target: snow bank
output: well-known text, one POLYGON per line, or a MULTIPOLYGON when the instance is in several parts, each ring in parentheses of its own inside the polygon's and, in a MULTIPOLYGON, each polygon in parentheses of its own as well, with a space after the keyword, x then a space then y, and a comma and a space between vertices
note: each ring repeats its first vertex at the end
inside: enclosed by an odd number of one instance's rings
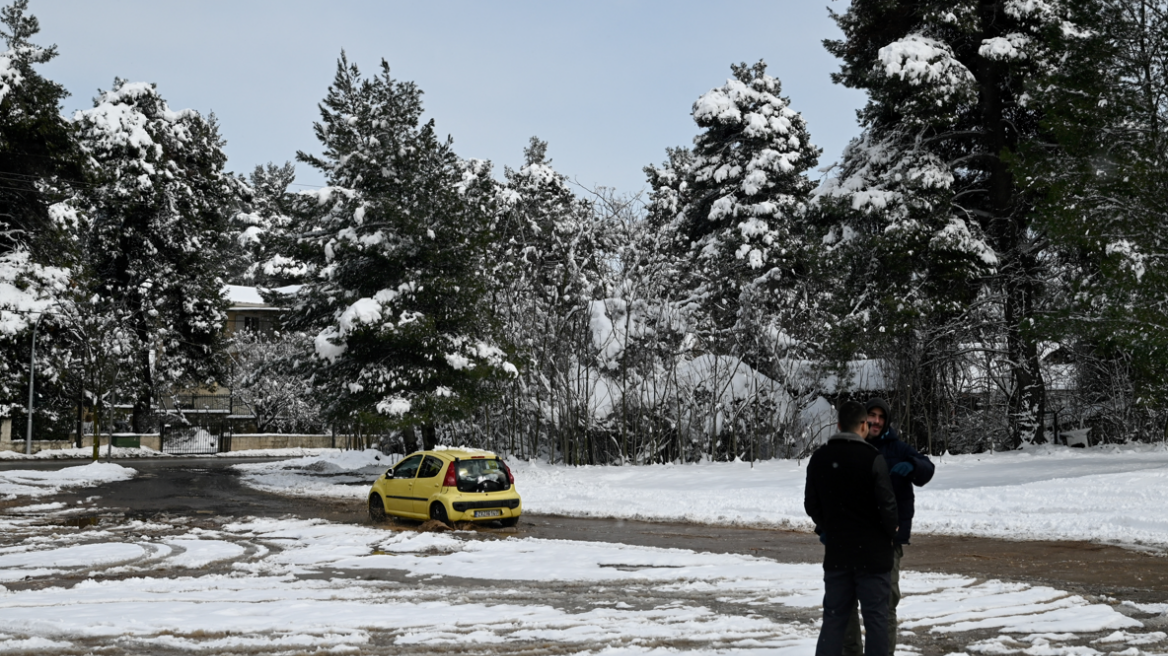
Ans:
MULTIPOLYGON (((277 457, 288 458, 316 456, 328 452, 336 452, 336 449, 299 447, 260 449, 209 454, 172 454, 144 447, 112 447, 112 459, 138 458, 207 457, 229 458, 252 457, 277 457)), ((87 447, 59 449, 45 449, 28 456, 21 451, 0 451, 0 460, 88 459, 92 459, 92 446, 87 447)), ((103 444, 100 448, 100 457, 104 459, 110 456, 110 447, 103 444)), ((17 445, 23 447, 22 443, 17 441, 17 445)))
POLYGON ((358 499, 363 502, 373 481, 401 458, 400 455, 386 455, 377 450, 347 451, 327 449, 316 454, 289 461, 251 463, 233 465, 242 473, 245 484, 263 491, 300 497, 358 499))
POLYGON ((83 466, 68 467, 58 470, 14 470, 0 471, 0 498, 9 499, 20 497, 35 497, 56 494, 67 488, 90 487, 104 483, 131 479, 137 474, 136 470, 111 463, 94 462, 83 466))
MULTIPOLYGON (((0 460, 92 459, 92 446, 77 448, 53 449, 43 449, 29 456, 21 451, 0 451, 0 460)), ((171 454, 163 453, 147 447, 112 447, 112 458, 171 457, 171 454)), ((102 445, 100 449, 100 458, 107 458, 110 453, 109 445, 102 445)), ((23 443, 19 441, 15 443, 19 448, 23 448, 23 443)))

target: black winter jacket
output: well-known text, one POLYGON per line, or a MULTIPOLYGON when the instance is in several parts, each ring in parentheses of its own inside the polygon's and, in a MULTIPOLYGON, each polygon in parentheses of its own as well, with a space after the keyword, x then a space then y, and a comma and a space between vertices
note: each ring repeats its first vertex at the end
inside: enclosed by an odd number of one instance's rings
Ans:
POLYGON ((884 457, 889 471, 900 462, 910 462, 913 466, 913 471, 907 476, 891 475, 892 488, 895 494, 898 510, 898 521, 899 529, 896 536, 896 544, 908 544, 911 536, 912 521, 915 511, 915 494, 913 486, 923 486, 931 480, 935 471, 935 466, 928 458, 909 445, 899 440, 895 429, 889 428, 878 438, 867 441, 877 448, 884 457))
POLYGON ((813 454, 808 464, 805 494, 805 509, 816 525, 816 533, 821 535, 825 545, 824 568, 828 570, 853 569, 858 571, 878 573, 892 570, 893 542, 897 528, 897 506, 886 463, 877 449, 853 433, 837 433, 813 454))

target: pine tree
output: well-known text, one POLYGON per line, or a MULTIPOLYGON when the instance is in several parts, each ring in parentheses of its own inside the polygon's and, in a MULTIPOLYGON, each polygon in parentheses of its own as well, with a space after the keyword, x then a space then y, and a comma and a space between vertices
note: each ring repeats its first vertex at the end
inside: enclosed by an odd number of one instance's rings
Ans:
POLYGON ((0 55, 0 280, 7 291, 0 300, 0 414, 8 416, 10 411, 27 403, 31 346, 35 332, 37 361, 35 367, 39 390, 49 390, 60 371, 47 364, 52 351, 61 346, 55 326, 69 298, 77 251, 68 235, 79 219, 73 199, 76 189, 85 186, 83 160, 69 123, 61 115, 61 102, 68 94, 62 86, 41 76, 39 68, 56 57, 56 46, 42 47, 32 42, 40 28, 36 17, 27 14, 28 0, 18 0, 0 10, 0 34, 5 46, 0 55))
POLYGON ((28 0, 18 0, 0 10, 0 38, 4 39, 7 49, 0 57, 0 252, 10 252, 18 243, 51 254, 55 249, 52 235, 61 229, 51 215, 51 206, 69 197, 73 188, 83 183, 84 173, 82 162, 71 128, 61 115, 61 103, 68 94, 62 86, 41 76, 36 68, 56 57, 56 46, 40 47, 30 41, 40 30, 36 17, 26 14, 28 0))
POLYGON ((111 300, 120 310, 119 322, 133 336, 133 347, 124 355, 133 383, 135 431, 145 430, 155 395, 177 383, 206 383, 214 380, 226 314, 223 296, 224 255, 228 250, 228 220, 238 209, 241 189, 237 180, 223 171, 226 160, 214 116, 204 117, 194 110, 172 111, 152 84, 115 81, 113 88, 95 99, 94 108, 78 112, 75 117, 83 147, 95 171, 95 182, 85 193, 90 224, 83 243, 93 271, 93 292, 111 300))
POLYGON ((798 332, 796 315, 807 309, 806 285, 814 276, 816 239, 808 234, 803 217, 815 185, 806 174, 816 166, 820 150, 812 144, 803 119, 782 95, 779 80, 766 74, 765 63, 732 65, 734 77, 700 97, 693 106, 693 117, 701 132, 695 137, 693 148, 670 150, 667 164, 646 170, 652 190, 649 218, 668 241, 675 267, 677 304, 692 310, 697 332, 706 334, 711 348, 725 349, 748 334, 798 332))
POLYGON ((1164 409, 1168 394, 1161 374, 1168 363, 1168 335, 1161 320, 1168 308, 1168 270, 1163 267, 1168 246, 1162 227, 1168 212, 1168 60, 1168 4, 1160 0, 1109 0, 1076 4, 1075 8, 1094 29, 1069 43, 1059 67, 1034 94, 1047 110, 1044 121, 1053 139, 1024 150, 1016 166, 1031 186, 1045 193, 1038 209, 1057 258, 1057 275, 1052 278, 1053 311, 1044 327, 1050 336, 1068 347, 1080 372, 1081 405, 1122 409, 1117 415, 1100 418, 1122 439, 1151 430, 1159 437, 1163 426, 1131 425, 1134 407, 1164 409))
POLYGON ((554 169, 546 155, 547 143, 533 137, 524 151, 525 163, 519 170, 507 168, 505 174, 506 181, 497 192, 499 217, 495 229, 496 259, 499 265, 498 276, 509 284, 526 290, 524 294, 554 314, 564 315, 589 300, 604 268, 596 239, 593 212, 590 203, 577 198, 569 188, 566 177, 554 169))
POLYGON ((384 60, 377 76, 365 79, 343 54, 314 129, 324 151, 320 156, 298 153, 298 159, 323 171, 329 187, 300 195, 297 260, 311 274, 295 311, 298 317, 294 324, 313 331, 319 360, 314 375, 330 400, 327 410, 337 422, 357 413, 374 410, 395 420, 411 437, 415 426, 422 429, 424 445, 433 446, 437 424, 466 415, 482 405, 486 379, 517 373, 500 346, 493 309, 487 302, 488 277, 484 257, 489 240, 494 188, 488 162, 459 160, 449 140, 438 140, 433 121, 421 125, 421 91, 413 83, 394 80, 384 60))
POLYGON ((579 454, 590 461, 587 400, 580 394, 582 372, 596 371, 587 326, 587 306, 601 287, 606 268, 592 203, 577 197, 569 187, 567 178, 552 167, 546 143, 533 136, 524 152, 524 165, 517 170, 506 168, 504 183, 497 188, 496 219, 490 259, 495 263, 493 278, 498 281, 492 293, 507 332, 525 366, 520 379, 508 384, 509 393, 500 397, 511 406, 499 412, 509 420, 521 411, 525 423, 512 429, 533 445, 541 434, 552 435, 551 446, 560 450, 566 461, 579 454))
MULTIPOLYGON (((870 253, 864 272, 855 274, 857 296, 880 300, 881 328, 905 340, 900 348, 934 348, 952 322, 990 301, 996 306, 979 317, 1000 322, 1000 333, 977 336, 988 349, 1001 337, 1010 371, 1009 429, 1012 443, 1044 440, 1045 385, 1040 370, 1038 322, 1045 308, 1050 242, 1035 208, 1040 195, 1014 172, 1015 156, 1029 144, 1052 141, 1043 125, 1044 105, 1036 100, 1038 90, 1057 70, 1070 41, 1088 33, 1065 3, 1010 0, 993 3, 973 2, 858 0, 836 19, 846 38, 825 44, 842 62, 835 82, 867 91, 870 99, 860 114, 864 134, 848 148, 828 197, 845 216, 835 235, 851 242, 850 248, 870 253)), ((943 414, 934 397, 925 416, 943 414)), ((943 372, 924 376, 934 384, 943 372)))
POLYGON ((270 162, 256 168, 249 177, 247 185, 249 191, 245 210, 233 216, 231 230, 237 255, 235 262, 229 264, 228 279, 239 284, 252 284, 268 287, 277 287, 301 282, 295 271, 286 271, 271 260, 272 256, 288 248, 287 243, 295 237, 288 232, 294 227, 293 208, 294 195, 289 190, 295 179, 295 167, 290 161, 278 166, 270 162))

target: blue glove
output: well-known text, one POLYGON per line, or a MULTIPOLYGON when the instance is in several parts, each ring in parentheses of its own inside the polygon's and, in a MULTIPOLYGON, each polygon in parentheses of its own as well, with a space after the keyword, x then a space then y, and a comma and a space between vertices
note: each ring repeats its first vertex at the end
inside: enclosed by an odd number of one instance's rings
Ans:
POLYGON ((907 461, 902 461, 893 466, 890 473, 894 475, 903 476, 907 476, 912 473, 914 469, 914 465, 907 461))
POLYGON ((818 538, 821 543, 822 544, 826 545, 825 533, 823 534, 819 534, 818 538))

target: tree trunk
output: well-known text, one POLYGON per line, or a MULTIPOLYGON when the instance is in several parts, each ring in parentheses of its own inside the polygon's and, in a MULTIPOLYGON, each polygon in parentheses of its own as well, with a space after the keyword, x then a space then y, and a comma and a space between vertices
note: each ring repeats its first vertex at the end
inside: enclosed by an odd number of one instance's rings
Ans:
POLYGON ((432 421, 428 421, 422 424, 422 432, 423 450, 432 450, 437 446, 436 433, 436 426, 432 421))
MULTIPOLYGON (((1017 137, 1006 118, 1002 90, 1005 85, 997 63, 986 61, 982 73, 982 81, 986 154, 992 158, 988 168, 988 209, 993 216, 990 233, 995 237, 997 250, 1002 260, 1001 271, 1005 309, 1005 328, 1012 382, 1009 403, 1009 429, 1011 442, 1016 449, 1024 442, 1044 443, 1043 413, 1045 409, 1045 388, 1038 365, 1037 345, 1030 333, 1034 325, 1036 302, 1039 286, 1039 267, 1028 231, 1028 216, 1030 209, 1022 199, 1013 176, 1003 156, 1017 148, 1017 137)), ((997 3, 985 2, 987 15, 994 16, 999 8, 997 3)), ((999 36, 990 20, 985 36, 999 36)))
POLYGON ((403 443, 405 454, 409 454, 417 450, 417 439, 414 427, 410 425, 403 428, 401 432, 402 433, 403 443))
POLYGON ((76 426, 76 436, 75 447, 79 449, 82 448, 84 416, 84 372, 78 383, 77 407, 76 426))
POLYGON ((1024 322, 1032 320, 1033 301, 1026 284, 1008 285, 1008 295, 1006 300, 1007 346, 1012 372, 1012 383, 1009 402, 1009 422, 1011 443, 1015 449, 1025 443, 1044 443, 1045 386, 1039 367, 1039 358, 1035 341, 1024 329, 1024 322))
POLYGON ((139 359, 140 378, 139 383, 141 391, 134 403, 132 417, 132 430, 139 434, 149 432, 148 424, 152 419, 152 397, 154 390, 153 370, 151 363, 152 348, 149 341, 149 332, 144 328, 140 327, 137 331, 141 352, 139 359))

